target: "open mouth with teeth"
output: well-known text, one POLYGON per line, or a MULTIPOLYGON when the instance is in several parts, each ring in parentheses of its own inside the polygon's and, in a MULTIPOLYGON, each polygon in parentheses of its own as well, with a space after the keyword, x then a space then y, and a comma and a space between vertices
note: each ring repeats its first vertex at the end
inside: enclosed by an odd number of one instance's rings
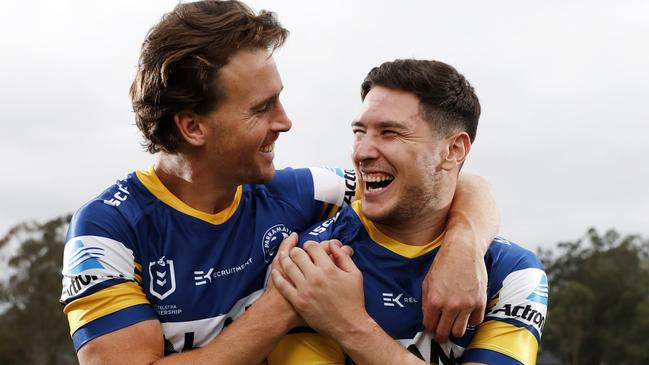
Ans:
POLYGON ((365 183, 365 187, 366 191, 371 192, 377 192, 382 190, 386 188, 394 180, 394 176, 389 175, 385 174, 366 174, 368 175, 363 175, 363 179, 365 183))
POLYGON ((273 152, 274 148, 274 143, 270 143, 270 144, 262 146, 261 145, 260 152, 267 153, 273 152))

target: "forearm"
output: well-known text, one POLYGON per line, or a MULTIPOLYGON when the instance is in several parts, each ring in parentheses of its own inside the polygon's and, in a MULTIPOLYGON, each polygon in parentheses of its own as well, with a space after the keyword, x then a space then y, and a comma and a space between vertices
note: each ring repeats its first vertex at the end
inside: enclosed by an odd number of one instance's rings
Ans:
MULTIPOLYGON (((445 243, 452 245, 473 245, 480 256, 484 256, 490 243, 499 230, 499 213, 497 209, 494 194, 488 182, 480 176, 466 173, 462 173, 459 178, 456 190, 449 214, 445 243)), ((451 249, 443 244, 442 248, 446 250, 451 249)))
POLYGON ((206 346, 188 352, 176 354, 161 359, 155 364, 183 364, 187 363, 196 364, 226 364, 230 365, 243 364, 260 364, 292 326, 292 318, 289 311, 285 311, 282 306, 275 305, 272 297, 264 295, 239 318, 233 322, 221 333, 206 346))
POLYGON ((483 319, 486 302, 487 275, 484 260, 488 247, 498 230, 499 218, 493 193, 486 180, 478 176, 464 173, 460 175, 449 214, 446 233, 440 248, 422 286, 423 316, 424 325, 428 331, 434 332, 438 342, 445 341, 451 332, 457 337, 462 336, 468 324, 479 324, 483 319))
POLYGON ((360 320, 356 321, 353 327, 348 329, 343 333, 336 335, 336 338, 345 351, 354 361, 358 365, 370 364, 403 365, 414 365, 427 364, 424 361, 418 358, 393 339, 368 315, 360 320))

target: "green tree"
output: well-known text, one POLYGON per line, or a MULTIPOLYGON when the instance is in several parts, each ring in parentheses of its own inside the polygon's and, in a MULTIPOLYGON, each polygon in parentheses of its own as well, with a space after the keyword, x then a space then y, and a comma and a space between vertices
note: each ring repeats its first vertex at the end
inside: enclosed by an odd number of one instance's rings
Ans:
POLYGON ((14 364, 72 364, 78 362, 70 339, 68 326, 59 301, 61 290, 61 272, 65 233, 70 217, 66 216, 49 221, 44 224, 24 223, 13 228, 0 241, 0 246, 5 254, 10 254, 6 263, 10 276, 4 279, 0 288, 0 302, 4 309, 0 318, 0 363, 9 365, 14 364), (17 242, 15 249, 10 247, 12 242, 17 242))
POLYGON ((555 259, 551 251, 539 251, 540 255, 546 266, 550 289, 550 302, 548 319, 542 340, 542 347, 560 356, 565 362, 573 365, 584 364, 632 364, 649 363, 649 341, 646 335, 649 329, 649 256, 648 243, 638 236, 632 235, 622 237, 612 229, 601 235, 594 229, 590 229, 583 238, 573 242, 566 242, 558 244, 559 254, 555 259))

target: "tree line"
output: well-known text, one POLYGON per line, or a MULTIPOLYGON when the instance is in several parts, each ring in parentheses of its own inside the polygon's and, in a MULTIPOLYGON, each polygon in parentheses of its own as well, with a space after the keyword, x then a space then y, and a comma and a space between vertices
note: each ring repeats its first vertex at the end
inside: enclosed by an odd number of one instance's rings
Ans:
MULTIPOLYGON (((559 243, 554 250, 538 250, 538 254, 545 266, 549 283, 549 310, 541 344, 541 350, 552 354, 564 364, 630 364, 649 364, 649 240, 637 235, 623 236, 613 229, 601 234, 591 227, 579 240, 559 243)), ((0 364, 75 364, 76 357, 70 338, 68 325, 60 304, 62 259, 65 235, 70 216, 63 216, 44 223, 26 222, 13 227, 0 241, 0 265, 5 271, 0 280, 0 341, 0 364)))

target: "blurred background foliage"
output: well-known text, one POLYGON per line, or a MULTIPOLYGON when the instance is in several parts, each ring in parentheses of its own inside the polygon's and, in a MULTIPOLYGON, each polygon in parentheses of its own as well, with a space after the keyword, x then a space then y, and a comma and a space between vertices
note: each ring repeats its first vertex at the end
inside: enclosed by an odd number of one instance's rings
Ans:
MULTIPOLYGON (((622 236, 613 229, 602 234, 591 228, 579 239, 573 242, 561 242, 552 250, 541 250, 537 252, 546 267, 550 289, 549 314, 543 334, 539 364, 608 364, 649 364, 649 240, 636 235, 622 236)), ((70 216, 63 216, 42 224, 27 222, 13 227, 0 241, 0 269, 3 273, 0 283, 0 329, 0 364, 75 364, 76 359, 67 324, 59 299, 61 292, 61 271, 65 234, 70 216)))

